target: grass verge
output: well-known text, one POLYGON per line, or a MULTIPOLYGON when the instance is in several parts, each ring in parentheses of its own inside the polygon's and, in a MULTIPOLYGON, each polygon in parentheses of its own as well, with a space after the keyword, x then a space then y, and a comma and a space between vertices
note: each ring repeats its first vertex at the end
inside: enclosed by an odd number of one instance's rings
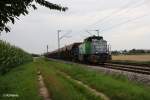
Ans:
POLYGON ((107 75, 91 70, 81 67, 81 65, 73 64, 69 64, 56 61, 47 61, 49 66, 52 66, 58 70, 59 70, 66 73, 72 77, 73 78, 77 80, 79 80, 93 88, 97 90, 98 91, 102 92, 108 96, 111 100, 150 100, 150 88, 145 86, 139 85, 135 83, 128 81, 125 77, 117 78, 113 76, 107 75))
POLYGON ((42 74, 47 87, 50 93, 52 100, 103 100, 98 96, 97 96, 91 92, 89 91, 84 87, 71 80, 66 78, 66 77, 59 73, 59 71, 48 63, 48 62, 41 60, 40 59, 37 63, 38 67, 42 74))
POLYGON ((34 63, 27 63, 29 64, 25 64, 21 66, 15 68, 8 72, 7 74, 3 75, 0 76, 0 100, 41 100, 41 97, 39 96, 38 89, 37 77, 36 73, 37 73, 36 67, 34 63), (16 95, 18 95, 13 97, 11 95, 10 97, 6 96, 7 94, 16 95))

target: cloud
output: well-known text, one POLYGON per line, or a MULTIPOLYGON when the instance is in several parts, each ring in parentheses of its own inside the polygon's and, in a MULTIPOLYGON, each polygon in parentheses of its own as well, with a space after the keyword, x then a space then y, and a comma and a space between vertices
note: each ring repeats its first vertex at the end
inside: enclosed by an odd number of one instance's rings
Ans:
MULTIPOLYGON (((75 42, 82 41, 86 37, 90 35, 84 31, 89 29, 98 29, 102 30, 104 29, 125 21, 150 12, 149 7, 147 3, 141 7, 129 9, 127 13, 123 12, 117 15, 118 14, 111 13, 116 11, 116 10, 120 11, 124 10, 121 7, 130 2, 131 2, 131 6, 134 1, 140 2, 137 0, 132 1, 130 0, 112 0, 114 1, 106 0, 54 0, 50 0, 51 2, 61 4, 61 5, 69 7, 69 10, 66 12, 62 12, 51 10, 48 9, 40 6, 38 6, 38 10, 35 11, 31 10, 28 16, 20 16, 20 20, 17 21, 15 25, 12 26, 12 28, 11 32, 7 34, 3 33, 2 37, 1 38, 6 40, 11 43, 16 45, 30 52, 41 53, 46 51, 46 46, 48 43, 49 47, 50 52, 51 51, 57 49, 57 31, 58 29, 67 30, 72 30, 71 37, 72 38, 65 38, 61 40, 61 46, 62 46, 75 42), (103 19, 104 17, 110 15, 110 17, 104 21, 103 21, 91 26, 90 25, 98 21, 103 19)), ((100 35, 104 36, 104 40, 105 39, 112 45, 112 49, 146 48, 150 48, 147 44, 149 41, 148 37, 150 37, 150 31, 149 29, 150 25, 150 21, 148 16, 138 20, 119 26, 108 31, 101 32, 100 35)), ((66 33, 61 33, 61 35, 65 34, 66 33)))

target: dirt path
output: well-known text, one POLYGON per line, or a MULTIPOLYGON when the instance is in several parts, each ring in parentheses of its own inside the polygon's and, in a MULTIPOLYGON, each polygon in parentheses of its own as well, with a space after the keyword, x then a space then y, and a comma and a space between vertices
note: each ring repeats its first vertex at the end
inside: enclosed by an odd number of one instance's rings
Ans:
POLYGON ((48 90, 45 85, 43 79, 43 78, 40 71, 38 71, 38 76, 39 90, 40 96, 43 97, 43 100, 52 100, 50 97, 48 90))
POLYGON ((79 84, 84 87, 88 90, 95 94, 96 96, 100 96, 103 100, 110 100, 109 97, 108 97, 104 94, 90 87, 82 82, 78 80, 73 79, 72 77, 63 72, 59 72, 60 74, 64 76, 64 77, 77 83, 78 84, 79 84))

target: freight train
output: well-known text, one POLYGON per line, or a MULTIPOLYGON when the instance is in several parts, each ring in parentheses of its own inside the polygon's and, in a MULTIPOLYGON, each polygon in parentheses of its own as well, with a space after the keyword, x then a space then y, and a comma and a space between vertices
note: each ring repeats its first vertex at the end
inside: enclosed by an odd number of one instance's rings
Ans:
POLYGON ((104 38, 100 36, 91 36, 87 38, 82 42, 74 43, 63 47, 52 52, 47 53, 46 56, 50 58, 59 59, 75 61, 85 62, 94 63, 105 63, 111 61, 111 55, 109 47, 106 40, 102 39, 104 38))

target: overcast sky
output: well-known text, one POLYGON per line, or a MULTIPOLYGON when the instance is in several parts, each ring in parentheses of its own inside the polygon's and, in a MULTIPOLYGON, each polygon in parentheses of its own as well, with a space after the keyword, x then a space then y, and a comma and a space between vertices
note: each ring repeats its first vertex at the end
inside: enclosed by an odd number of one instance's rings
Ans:
MULTIPOLYGON (((100 29, 100 35, 104 37, 104 39, 108 41, 109 44, 111 44, 112 50, 130 49, 134 48, 141 49, 150 49, 150 1, 148 0, 49 0, 50 2, 60 4, 63 6, 68 6, 69 10, 65 12, 61 12, 47 9, 38 5, 38 10, 30 10, 29 15, 20 17, 20 20, 16 20, 15 25, 11 25, 11 31, 7 35, 4 31, 0 37, 0 38, 9 42, 14 45, 18 46, 29 52, 34 53, 42 53, 46 51, 46 45, 49 44, 49 51, 55 50, 57 47, 57 30, 66 30, 61 33, 61 35, 66 34, 66 31, 71 30, 73 31, 68 35, 72 37, 66 38, 61 39, 61 46, 67 45, 76 42, 83 41, 84 37, 85 38, 91 35, 84 30, 91 30, 100 29)), ((96 34, 94 31, 92 35, 96 34)))

